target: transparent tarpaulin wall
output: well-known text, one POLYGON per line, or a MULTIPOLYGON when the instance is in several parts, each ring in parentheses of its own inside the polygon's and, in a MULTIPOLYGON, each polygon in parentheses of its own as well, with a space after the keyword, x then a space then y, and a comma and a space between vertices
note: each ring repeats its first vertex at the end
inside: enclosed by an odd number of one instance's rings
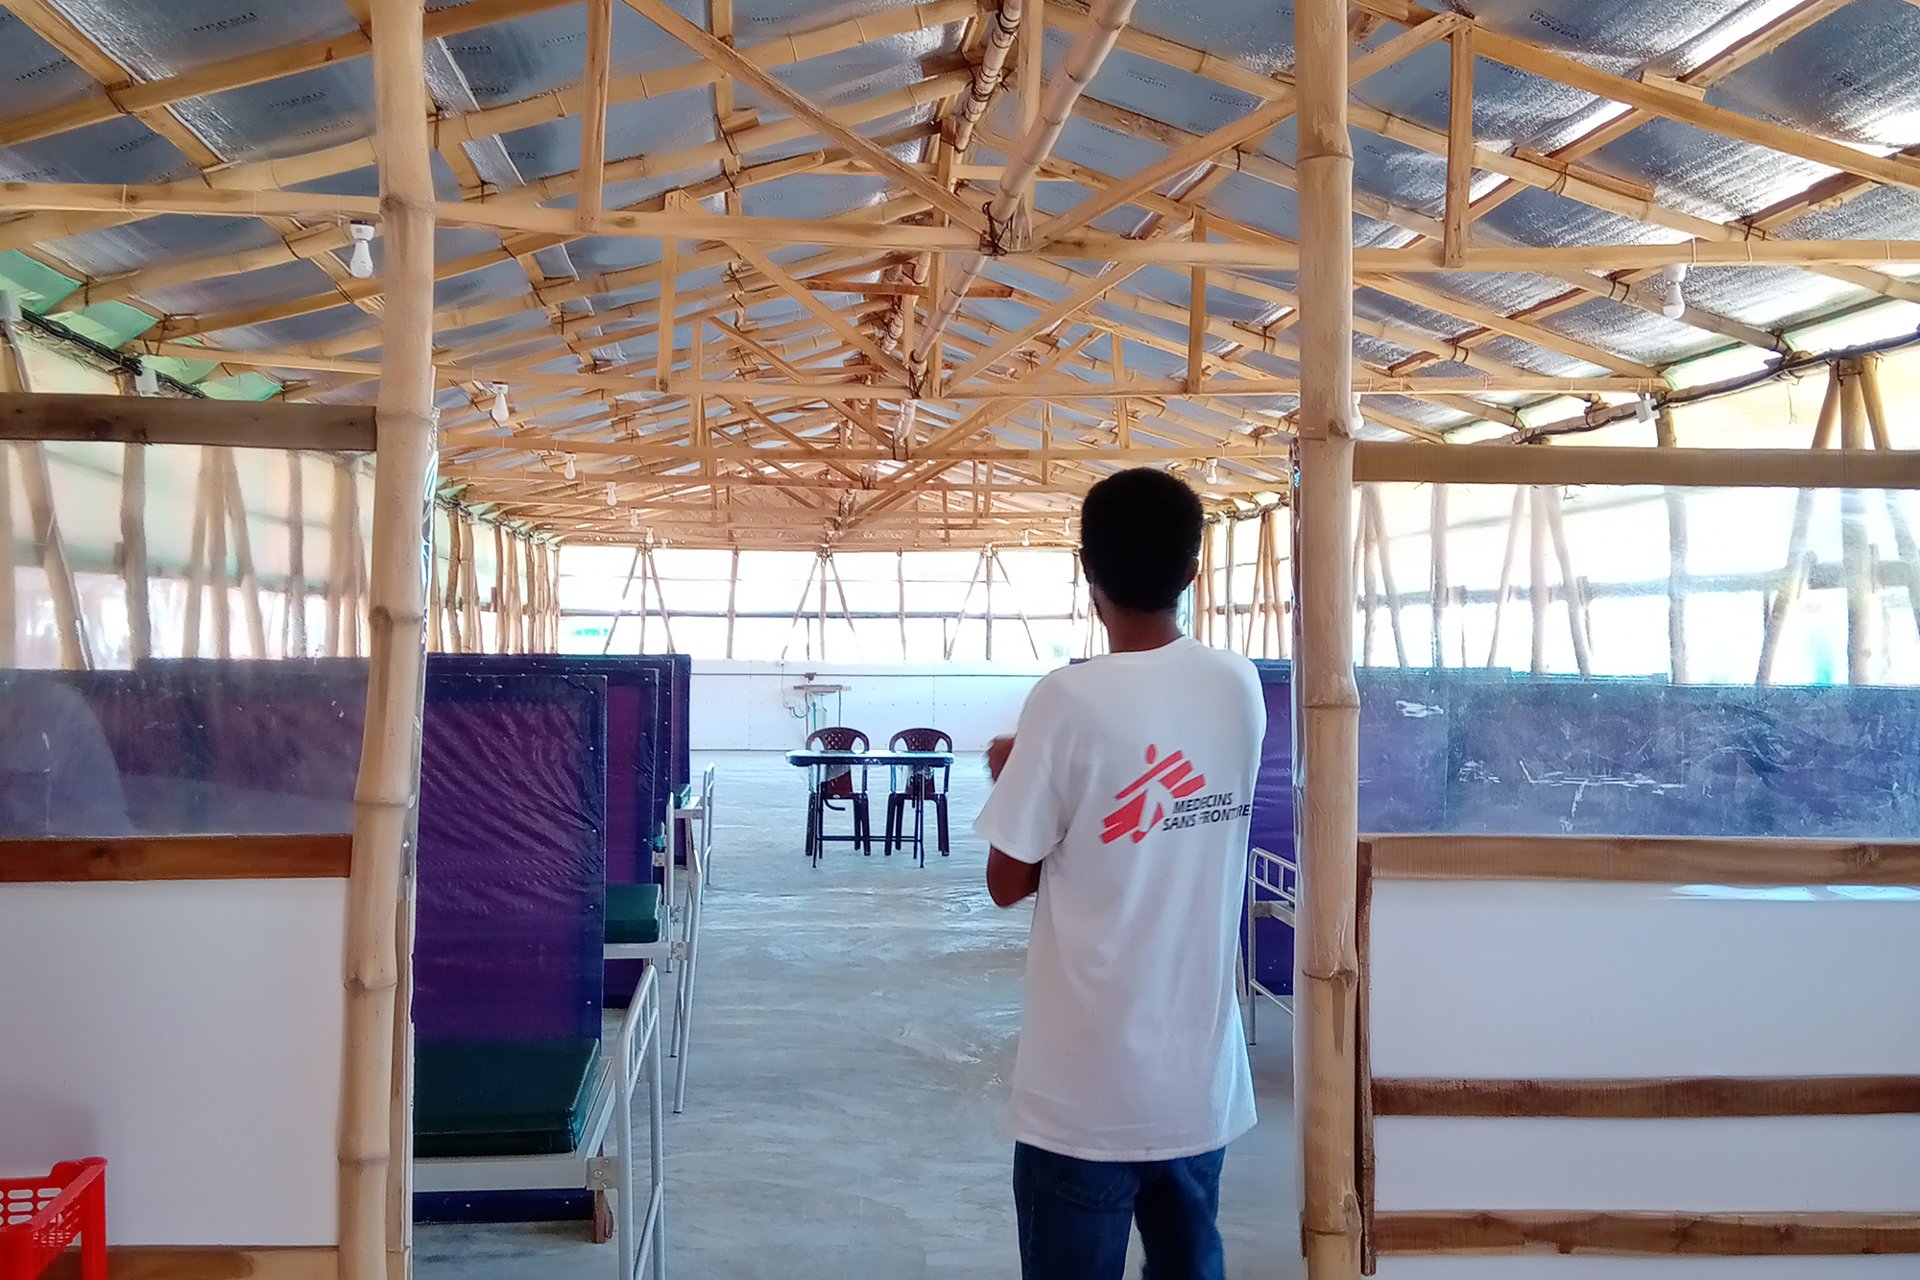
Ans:
POLYGON ((681 652, 705 659, 821 661, 877 663, 986 659, 1002 659, 1060 661, 1085 655, 1090 616, 1084 580, 1077 580, 1072 550, 1062 547, 1021 546, 1015 540, 984 563, 979 551, 841 552, 831 557, 822 602, 819 556, 810 551, 742 551, 736 565, 730 551, 668 547, 651 553, 657 580, 627 547, 568 545, 561 558, 562 648, 571 653, 681 652))
POLYGON ((129 668, 145 657, 295 657, 364 654, 373 464, 370 457, 191 446, 134 446, 84 442, 2 443, 12 571, 0 584, 0 668, 129 668), (4 595, 11 583, 11 626, 4 595))
POLYGON ((1450 485, 1438 496, 1425 484, 1360 485, 1356 498, 1356 663, 1375 666, 1494 667, 1548 673, 1669 676, 1682 683, 1911 684, 1920 682, 1919 495, 1905 491, 1450 485))

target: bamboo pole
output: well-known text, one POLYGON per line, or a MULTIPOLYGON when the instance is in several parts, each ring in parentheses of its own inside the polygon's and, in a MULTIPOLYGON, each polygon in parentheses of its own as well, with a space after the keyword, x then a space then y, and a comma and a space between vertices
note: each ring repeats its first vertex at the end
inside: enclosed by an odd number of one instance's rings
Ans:
MULTIPOLYGON (((1226 522, 1225 543, 1225 570, 1222 592, 1224 611, 1224 631, 1227 649, 1234 650, 1234 631, 1237 621, 1235 583, 1236 531, 1240 522, 1236 516, 1230 516, 1226 522)), ((1116 353, 1120 342, 1116 335, 1112 340, 1116 353)))
POLYGON ((16 539, 14 535, 11 469, 12 451, 0 445, 0 554, 0 608, 0 669, 11 669, 17 665, 17 631, 18 627, 16 587, 17 563, 16 539))
POLYGON ((1211 578, 1214 566, 1213 546, 1215 525, 1208 523, 1204 525, 1197 573, 1193 588, 1193 635, 1201 644, 1212 645, 1213 607, 1211 601, 1211 578))
MULTIPOLYGON (((904 550, 898 550, 896 554, 896 568, 898 592, 898 620, 902 662, 908 661, 908 636, 906 620, 906 588, 904 570, 904 550)), ((732 593, 730 589, 729 606, 729 639, 728 658, 732 657, 731 642, 732 593)), ((738 550, 734 553, 735 579, 737 583, 738 550)))
MULTIPOLYGON (((1684 490, 1668 485, 1662 492, 1667 512, 1669 544, 1669 614, 1670 682, 1680 685, 1688 681, 1688 664, 1686 619, 1688 587, 1688 535, 1687 504, 1684 490)), ((1656 447, 1675 448, 1677 444, 1672 415, 1664 406, 1655 414, 1656 447)))
MULTIPOLYGON (((1810 523, 1815 497, 1813 489, 1798 490, 1781 582, 1768 605, 1763 628, 1762 643, 1755 683, 1765 686, 1773 683, 1780 642, 1787 622, 1811 571, 1812 559, 1807 550, 1810 523)), ((1830 448, 1839 421, 1841 391, 1838 367, 1830 364, 1827 387, 1809 448, 1816 451, 1830 448)))
POLYGON ((477 532, 474 522, 462 515, 465 587, 462 602, 464 618, 463 631, 464 653, 485 653, 483 608, 478 586, 479 578, 477 550, 477 532))
POLYGON ((1294 690, 1300 749, 1296 767, 1303 890, 1297 953, 1296 1100, 1302 1171, 1302 1238, 1309 1280, 1351 1280, 1359 1274, 1362 1227, 1356 1160, 1357 813, 1359 700, 1352 669, 1353 588, 1349 541, 1353 534, 1352 151, 1347 125, 1346 0, 1295 0, 1295 40, 1299 103, 1297 154, 1302 254, 1299 277, 1302 382, 1296 448, 1296 552, 1301 585, 1294 690))
POLYGON ((424 575, 419 554, 437 448, 432 359, 434 208, 423 54, 423 0, 371 0, 385 278, 373 546, 378 554, 370 585, 371 648, 366 725, 356 792, 346 951, 347 1029, 340 1137, 340 1263, 342 1280, 402 1280, 410 1273, 411 1053, 410 1043, 411 855, 416 824, 424 654, 424 575))
POLYGON ((333 467, 329 538, 328 575, 325 600, 324 652, 327 657, 338 657, 342 651, 341 624, 344 612, 344 600, 351 581, 346 562, 351 540, 347 527, 347 486, 350 482, 347 462, 342 458, 335 458, 333 467))
POLYGON ((203 449, 203 464, 208 476, 208 505, 207 552, 209 595, 212 606, 212 624, 215 657, 224 661, 232 658, 233 603, 228 572, 228 508, 223 451, 217 448, 203 449))
POLYGON ((53 487, 44 445, 38 441, 20 442, 22 480, 30 517, 36 554, 46 575, 55 616, 61 667, 68 670, 90 670, 94 664, 88 646, 76 582, 67 555, 54 501, 53 487))
POLYGON ((1398 665, 1404 669, 1410 666, 1403 625, 1403 602, 1394 580, 1388 551, 1383 504, 1377 485, 1368 484, 1362 487, 1362 500, 1370 519, 1372 552, 1385 598, 1398 665))
POLYGON ((128 444, 124 446, 121 482, 121 567, 125 589, 128 618, 130 657, 136 665, 152 657, 152 646, 148 551, 146 535, 146 445, 128 444))
MULTIPOLYGON (((640 566, 643 548, 636 544, 615 614, 609 625, 603 645, 603 656, 610 653, 617 628, 625 611, 628 598, 633 585, 635 576, 640 566)), ((729 636, 731 633, 731 618, 729 624, 729 636)))
MULTIPOLYGON (((1917 632, 1920 632, 1920 554, 1899 493, 1888 489, 1883 495, 1896 546, 1896 552, 1905 570, 1907 590, 1917 632)), ((1862 359, 1860 368, 1865 407, 1873 445, 1878 450, 1892 450, 1885 408, 1878 377, 1879 357, 1862 359)))
POLYGON ((305 562, 304 455, 296 450, 286 454, 288 469, 288 559, 284 656, 302 658, 307 655, 307 588, 305 562))
MULTIPOLYGON (((490 594, 495 623, 492 652, 507 654, 507 568, 506 551, 507 541, 501 526, 495 523, 493 530, 495 556, 494 579, 490 594)), ((483 643, 481 651, 487 651, 483 643)))
POLYGON ((1581 676, 1586 677, 1593 673, 1585 596, 1581 582, 1573 573, 1570 549, 1565 530, 1561 495, 1558 487, 1543 487, 1538 491, 1545 495, 1548 524, 1561 574, 1562 588, 1566 602, 1572 642, 1578 669, 1581 676))
MULTIPOLYGON (((1866 491, 1851 487, 1841 492, 1842 530, 1842 565, 1847 597, 1847 628, 1848 680, 1851 685, 1871 684, 1875 647, 1875 569, 1867 518, 1866 491)), ((1849 450, 1864 449, 1867 436, 1866 412, 1858 361, 1847 361, 1841 383, 1841 448, 1849 450)))
POLYGON ((1444 638, 1450 592, 1447 555, 1449 486, 1437 483, 1432 488, 1430 499, 1430 608, 1432 667, 1437 670, 1447 666, 1444 638))
MULTIPOLYGON (((785 661, 791 646, 793 628, 802 624, 814 577, 819 567, 819 561, 817 555, 810 565, 808 576, 803 584, 796 607, 790 621, 785 643, 781 655, 781 661, 785 661)), ((947 657, 951 657, 950 648, 947 657)))
POLYGON ((652 575, 656 599, 660 612, 662 631, 669 655, 677 652, 671 628, 671 620, 664 594, 664 587, 659 572, 654 548, 649 545, 645 559, 646 565, 652 575))
POLYGON ((1543 487, 1535 485, 1530 490, 1529 562, 1530 580, 1529 600, 1532 623, 1531 674, 1537 677, 1547 673, 1546 650, 1547 615, 1550 597, 1547 575, 1548 528, 1543 487))
POLYGON ((427 594, 428 614, 427 650, 431 653, 446 653, 445 617, 447 610, 448 587, 446 583, 451 574, 444 580, 440 567, 440 559, 437 516, 430 507, 428 516, 430 537, 428 549, 429 579, 427 594))
MULTIPOLYGON (((198 658, 201 653, 202 614, 206 580, 206 554, 209 508, 210 476, 204 449, 197 478, 194 515, 187 574, 186 606, 184 611, 181 655, 186 658, 198 658)), ((330 657, 334 652, 335 635, 330 626, 328 636, 330 657)))
POLYGON ((739 575, 740 551, 736 546, 731 552, 731 559, 728 596, 725 656, 728 660, 732 660, 734 653, 734 639, 736 616, 737 591, 739 575))
POLYGON ((237 576, 247 625, 251 657, 258 659, 267 658, 264 617, 259 583, 251 552, 251 542, 243 493, 240 487, 236 460, 231 449, 221 449, 220 459, 227 511, 231 522, 237 576))
POLYGON ((961 604, 955 615, 953 632, 947 639, 944 656, 947 661, 951 661, 962 629, 967 608, 979 583, 980 575, 985 562, 984 550, 976 562, 976 566, 961 604))
POLYGON ((1378 607, 1378 585, 1373 554, 1373 525, 1371 509, 1363 501, 1358 512, 1355 545, 1355 574, 1361 585, 1360 605, 1363 628, 1359 662, 1362 666, 1371 667, 1374 663, 1374 645, 1378 607))

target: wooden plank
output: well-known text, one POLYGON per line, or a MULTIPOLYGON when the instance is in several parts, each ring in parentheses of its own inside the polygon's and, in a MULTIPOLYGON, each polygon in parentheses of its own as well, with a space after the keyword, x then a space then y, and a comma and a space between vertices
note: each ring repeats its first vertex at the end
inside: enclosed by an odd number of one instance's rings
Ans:
POLYGON ((342 835, 142 836, 101 839, 0 839, 0 883, 178 880, 339 878, 347 877, 351 859, 350 837, 342 835))
POLYGON ((1862 842, 1736 838, 1670 838, 1503 836, 1375 836, 1366 837, 1372 843, 1375 875, 1385 879, 1534 880, 1741 885, 1920 885, 1920 842, 1862 842))
POLYGON ((105 441, 139 444, 175 444, 345 452, 372 452, 375 446, 373 412, 371 406, 100 395, 0 393, 0 440, 105 441))
POLYGON ((1485 1212, 1463 1211, 1381 1213, 1376 1222, 1379 1250, 1382 1256, 1510 1254, 1590 1254, 1624 1256, 1825 1256, 1920 1253, 1920 1214, 1820 1213, 1710 1214, 1541 1210, 1485 1212))
POLYGON ((1375 1115, 1504 1118, 1661 1119, 1900 1114, 1920 1112, 1920 1075, 1809 1077, 1713 1077, 1622 1079, 1503 1079, 1375 1078, 1371 1084, 1375 1115))
MULTIPOLYGON (((339 1274, 337 1249, 327 1247, 250 1248, 246 1249, 136 1246, 114 1246, 109 1249, 109 1272, 114 1280, 336 1280, 339 1274)), ((78 1251, 71 1251, 56 1259, 43 1274, 44 1280, 80 1280, 78 1251)))
POLYGON ((1474 75, 1473 28, 1469 25, 1453 33, 1450 44, 1449 117, 1443 241, 1443 262, 1452 269, 1465 263, 1471 224, 1471 186, 1474 148, 1473 117, 1474 75))
MULTIPOLYGON (((1681 487, 1734 487, 1920 489, 1920 451, 1768 450, 1482 446, 1468 447, 1412 442, 1360 442, 1356 443, 1355 480, 1362 481, 1493 484, 1667 485, 1681 487)), ((1228 384, 1217 382, 1209 387, 1217 393, 1228 384)))

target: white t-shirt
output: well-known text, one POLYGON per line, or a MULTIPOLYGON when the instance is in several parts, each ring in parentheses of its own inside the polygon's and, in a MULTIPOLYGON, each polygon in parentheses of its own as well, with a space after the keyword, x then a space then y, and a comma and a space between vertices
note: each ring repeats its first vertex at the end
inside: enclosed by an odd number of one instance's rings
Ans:
POLYGON ((1075 1158, 1108 1161, 1174 1160, 1222 1147, 1255 1124, 1254 1101, 1235 978, 1252 800, 1266 718, 1257 673, 1248 660, 1183 637, 1157 650, 1113 654, 1051 672, 1035 686, 1021 713, 1013 751, 974 829, 1007 856, 1042 866, 1028 950, 1025 1014, 1012 1086, 1009 1126, 1016 1141, 1075 1158))

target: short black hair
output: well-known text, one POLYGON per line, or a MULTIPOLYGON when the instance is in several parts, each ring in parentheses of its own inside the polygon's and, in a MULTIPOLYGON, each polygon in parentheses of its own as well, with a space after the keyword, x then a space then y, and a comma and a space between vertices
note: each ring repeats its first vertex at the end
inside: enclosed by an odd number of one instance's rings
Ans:
POLYGON ((1175 607, 1198 557, 1203 534, 1204 514, 1200 499, 1186 483, 1165 472, 1141 468, 1118 472, 1098 482, 1088 490, 1081 509, 1081 559, 1087 576, 1116 606, 1143 612, 1161 612, 1175 607))

